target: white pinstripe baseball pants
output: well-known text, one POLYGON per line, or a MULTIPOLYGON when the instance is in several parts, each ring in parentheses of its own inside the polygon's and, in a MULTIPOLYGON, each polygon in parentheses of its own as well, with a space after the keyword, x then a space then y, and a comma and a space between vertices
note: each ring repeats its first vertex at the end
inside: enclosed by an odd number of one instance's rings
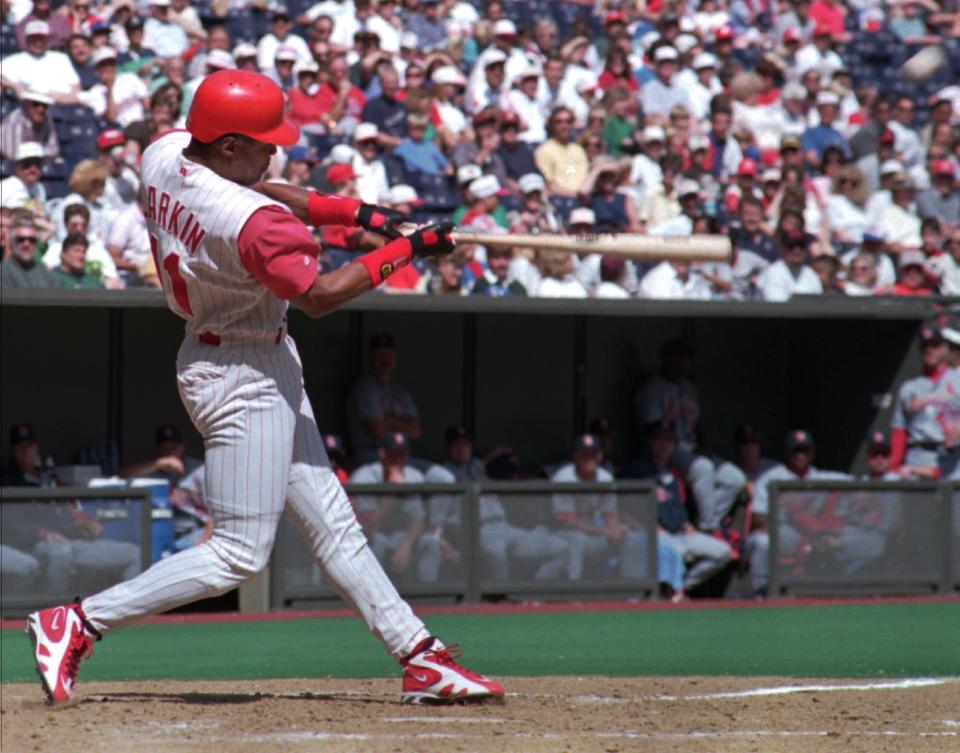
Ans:
POLYGON ((361 614, 371 631, 381 639, 391 656, 404 658, 429 633, 395 589, 368 546, 345 493, 331 468, 304 388, 300 361, 293 341, 224 342, 219 346, 200 344, 188 336, 178 354, 178 386, 184 404, 205 445, 206 502, 216 523, 211 540, 158 562, 141 575, 82 601, 87 618, 102 632, 137 619, 227 591, 260 571, 268 562, 281 514, 289 508, 330 585, 361 614))

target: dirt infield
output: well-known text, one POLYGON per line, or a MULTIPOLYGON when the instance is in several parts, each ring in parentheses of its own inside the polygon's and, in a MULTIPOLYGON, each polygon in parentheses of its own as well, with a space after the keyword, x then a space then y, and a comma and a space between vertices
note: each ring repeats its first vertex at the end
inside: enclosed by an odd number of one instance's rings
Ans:
POLYGON ((75 701, 64 707, 48 708, 37 684, 2 685, 0 747, 4 753, 56 750, 60 753, 259 753, 263 751, 357 753, 431 750, 520 753, 656 751, 660 753, 829 753, 943 753, 960 750, 960 680, 823 681, 776 678, 508 678, 506 704, 447 707, 416 707, 399 704, 399 680, 275 680, 252 682, 92 682, 79 685, 75 701))

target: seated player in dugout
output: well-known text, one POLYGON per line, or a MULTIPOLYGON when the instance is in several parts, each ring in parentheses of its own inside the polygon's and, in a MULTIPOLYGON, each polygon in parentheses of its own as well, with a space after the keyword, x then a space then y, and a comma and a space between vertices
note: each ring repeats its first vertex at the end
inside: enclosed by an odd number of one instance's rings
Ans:
POLYGON ((380 442, 389 432, 399 432, 414 441, 420 438, 421 426, 416 405, 410 392, 402 385, 392 380, 398 361, 397 351, 394 339, 390 334, 380 333, 372 336, 369 341, 368 372, 355 382, 348 399, 347 421, 354 462, 358 465, 371 462, 378 458, 380 442))
POLYGON ((169 309, 185 321, 185 335, 177 355, 177 383, 184 406, 204 440, 207 501, 215 523, 210 540, 161 560, 136 577, 88 597, 33 612, 26 621, 34 660, 47 700, 64 703, 72 696, 81 661, 92 653, 94 640, 137 619, 229 591, 264 569, 271 555, 280 518, 286 510, 293 516, 325 578, 351 604, 403 671, 401 700, 406 703, 443 703, 504 697, 503 685, 456 664, 458 653, 442 643, 404 601, 372 553, 325 452, 312 407, 304 389, 303 370, 294 340, 287 334, 286 317, 290 301, 311 318, 326 315, 378 285, 414 258, 447 254, 453 249, 452 222, 427 225, 402 238, 398 227, 409 218, 390 209, 282 184, 259 184, 279 146, 291 146, 299 140, 299 128, 286 119, 284 93, 269 77, 231 68, 206 76, 195 92, 184 130, 161 133, 145 150, 141 161, 146 222, 169 309), (389 239, 381 248, 326 275, 318 270, 319 247, 305 223, 312 225, 359 225, 389 239))
MULTIPOLYGON (((394 574, 400 576, 415 572, 417 581, 427 583, 437 582, 439 576, 440 558, 440 534, 436 524, 429 527, 423 498, 418 494, 357 494, 354 499, 354 506, 372 548, 378 559, 394 574)), ((352 484, 421 484, 425 482, 424 475, 408 463, 410 452, 409 440, 402 432, 388 432, 381 440, 378 460, 358 467, 349 477, 352 484)))

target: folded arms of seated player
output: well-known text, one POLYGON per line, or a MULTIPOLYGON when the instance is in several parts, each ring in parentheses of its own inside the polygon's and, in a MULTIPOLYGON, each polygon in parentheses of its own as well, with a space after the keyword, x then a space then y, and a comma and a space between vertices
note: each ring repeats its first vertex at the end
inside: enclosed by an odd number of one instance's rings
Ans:
POLYGON ((292 215, 278 207, 264 207, 253 213, 238 237, 239 256, 250 273, 281 299, 290 300, 311 317, 320 317, 376 286, 396 270, 408 264, 414 256, 434 256, 449 253, 453 248, 452 223, 439 223, 421 228, 408 237, 396 237, 381 247, 330 273, 319 274, 316 261, 321 249, 308 229, 297 217, 302 216, 311 224, 359 224, 382 234, 400 235, 395 226, 408 219, 403 214, 341 197, 326 197, 311 191, 281 184, 260 184, 271 187, 265 193, 290 207, 292 215))

